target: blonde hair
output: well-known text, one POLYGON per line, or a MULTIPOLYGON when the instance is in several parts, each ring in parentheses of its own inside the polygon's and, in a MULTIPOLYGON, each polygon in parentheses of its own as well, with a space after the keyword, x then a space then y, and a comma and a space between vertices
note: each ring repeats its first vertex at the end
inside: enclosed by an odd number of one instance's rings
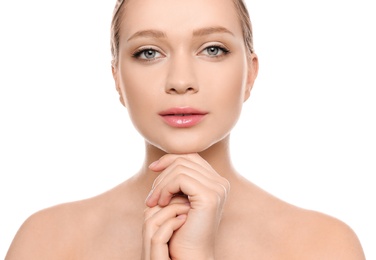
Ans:
MULTIPOLYGON (((114 10, 113 15, 111 26, 111 40, 112 66, 116 67, 118 65, 119 53, 120 32, 120 28, 124 11, 126 3, 125 5, 126 0, 117 0, 114 10)), ((234 2, 235 6, 239 19, 241 23, 244 41, 246 48, 248 56, 254 53, 253 42, 253 36, 252 27, 249 14, 246 6, 244 0, 231 0, 234 2)))

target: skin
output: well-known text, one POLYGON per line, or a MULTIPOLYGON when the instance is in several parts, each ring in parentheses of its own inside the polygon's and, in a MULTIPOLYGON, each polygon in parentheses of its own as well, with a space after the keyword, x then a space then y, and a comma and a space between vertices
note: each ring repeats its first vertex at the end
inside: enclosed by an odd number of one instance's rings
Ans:
POLYGON ((112 70, 121 101, 127 108, 135 126, 145 139, 145 160, 138 173, 110 191, 90 199, 56 206, 36 213, 26 220, 18 232, 5 259, 159 259, 365 259, 359 240, 351 229, 344 223, 324 214, 299 208, 282 201, 259 188, 236 172, 231 162, 229 147, 229 135, 240 114, 243 102, 248 98, 258 71, 258 60, 255 54, 247 58, 240 24, 231 0, 194 0, 186 1, 164 0, 129 0, 121 30, 119 65, 112 70), (171 127, 160 118, 159 112, 172 107, 184 107, 188 106, 207 112, 203 120, 197 125, 187 128, 171 127), (228 48, 229 53, 225 54, 217 49, 207 48, 214 45, 228 48), (152 48, 158 52, 148 51, 139 52, 141 48, 152 48))

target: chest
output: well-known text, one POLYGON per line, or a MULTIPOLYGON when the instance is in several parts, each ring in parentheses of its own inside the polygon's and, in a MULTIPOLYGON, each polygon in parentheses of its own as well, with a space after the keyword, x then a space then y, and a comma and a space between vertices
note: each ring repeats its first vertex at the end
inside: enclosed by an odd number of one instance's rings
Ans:
MULTIPOLYGON (((266 242, 262 239, 258 239, 252 235, 250 230, 243 229, 241 233, 233 229, 223 229, 218 234, 216 245, 216 260, 249 259, 289 259, 282 256, 287 254, 281 250, 282 247, 275 242, 272 237, 269 237, 266 242)), ((91 243, 88 243, 84 250, 77 259, 99 260, 106 259, 112 260, 121 259, 127 259, 132 260, 141 258, 142 246, 142 229, 138 226, 129 227, 124 229, 113 230, 110 232, 104 233, 96 238, 92 239, 91 243)))
MULTIPOLYGON (((289 255, 288 237, 282 229, 266 223, 265 219, 258 221, 249 221, 249 218, 238 218, 226 218, 222 221, 218 231, 215 246, 216 260, 225 259, 295 259, 290 257, 283 257, 289 255)), ((92 260, 101 259, 128 259, 132 260, 136 259, 140 259, 142 250, 142 235, 143 217, 141 212, 140 214, 123 216, 109 219, 105 219, 100 223, 96 223, 96 227, 91 226, 88 233, 83 235, 82 239, 83 243, 78 247, 77 259, 88 259, 92 260)))

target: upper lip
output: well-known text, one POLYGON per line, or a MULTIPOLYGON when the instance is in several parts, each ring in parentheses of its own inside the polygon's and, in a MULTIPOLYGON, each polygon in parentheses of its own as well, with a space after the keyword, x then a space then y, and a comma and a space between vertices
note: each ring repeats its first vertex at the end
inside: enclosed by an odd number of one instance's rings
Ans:
POLYGON ((175 108, 170 108, 162 111, 158 114, 162 116, 175 115, 204 115, 208 113, 194 108, 188 107, 173 107, 175 108))

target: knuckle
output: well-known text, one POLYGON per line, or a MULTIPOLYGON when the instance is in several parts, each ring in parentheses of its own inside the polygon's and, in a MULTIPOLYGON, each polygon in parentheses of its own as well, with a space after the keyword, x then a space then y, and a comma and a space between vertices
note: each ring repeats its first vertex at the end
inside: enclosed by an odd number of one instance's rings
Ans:
POLYGON ((230 191, 231 187, 230 181, 224 178, 225 186, 226 184, 227 191, 230 191))
POLYGON ((187 179, 188 178, 190 177, 188 175, 184 173, 180 173, 176 178, 179 182, 181 182, 187 179))
POLYGON ((163 243, 163 239, 161 235, 157 234, 156 235, 155 233, 151 239, 151 244, 153 245, 157 245, 163 243))
POLYGON ((147 219, 150 215, 150 209, 148 208, 144 210, 143 215, 144 219, 147 219))
POLYGON ((148 218, 144 220, 144 226, 146 229, 150 227, 154 226, 154 222, 152 218, 148 218))
POLYGON ((212 190, 204 197, 205 203, 207 206, 207 207, 212 209, 219 208, 225 203, 226 199, 226 195, 225 191, 221 185, 220 185, 216 188, 212 190))
POLYGON ((148 208, 144 210, 144 220, 148 219, 154 215, 155 211, 156 210, 152 208, 148 208))
POLYGON ((223 199, 226 198, 227 194, 227 193, 224 186, 223 185, 219 185, 217 191, 218 196, 223 199))
POLYGON ((186 162, 186 159, 183 157, 179 157, 174 160, 174 164, 177 166, 180 166, 186 162))
POLYGON ((179 174, 185 171, 186 167, 184 165, 180 164, 179 164, 175 166, 174 169, 178 174, 179 174))
POLYGON ((145 220, 148 219, 154 215, 154 214, 162 209, 160 206, 154 206, 156 207, 149 208, 149 207, 145 209, 144 210, 143 215, 144 213, 144 218, 145 220))
POLYGON ((206 202, 204 203, 209 206, 216 207, 220 204, 221 198, 218 192, 219 191, 214 190, 210 190, 202 199, 206 202))
POLYGON ((225 178, 221 177, 221 183, 226 194, 228 194, 230 191, 231 186, 229 181, 225 178))
POLYGON ((220 179, 221 183, 227 188, 225 189, 229 189, 230 187, 230 182, 225 178, 221 176, 220 179))

